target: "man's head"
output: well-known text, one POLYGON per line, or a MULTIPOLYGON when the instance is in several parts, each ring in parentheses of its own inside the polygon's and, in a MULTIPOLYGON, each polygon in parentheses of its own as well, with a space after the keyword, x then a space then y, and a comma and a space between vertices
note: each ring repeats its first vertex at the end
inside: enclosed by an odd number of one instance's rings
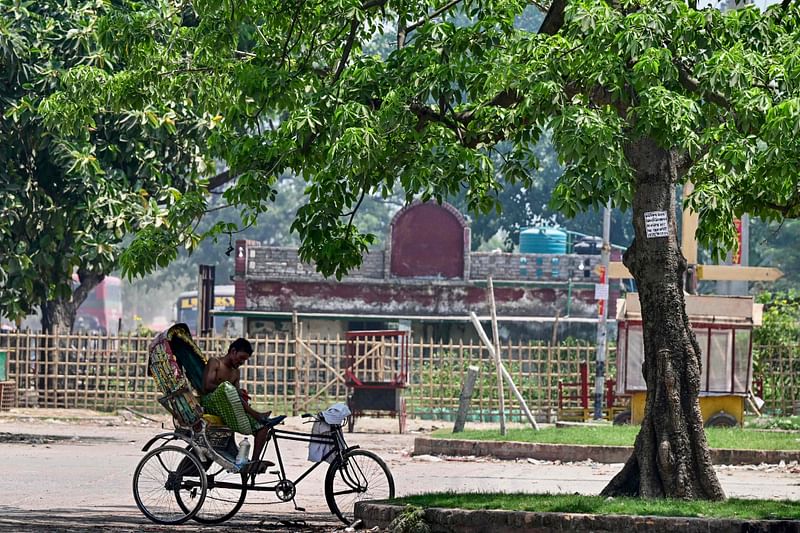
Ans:
POLYGON ((243 364, 250 356, 254 352, 251 343, 247 340, 243 338, 237 338, 230 346, 227 355, 229 358, 233 367, 237 368, 243 364))

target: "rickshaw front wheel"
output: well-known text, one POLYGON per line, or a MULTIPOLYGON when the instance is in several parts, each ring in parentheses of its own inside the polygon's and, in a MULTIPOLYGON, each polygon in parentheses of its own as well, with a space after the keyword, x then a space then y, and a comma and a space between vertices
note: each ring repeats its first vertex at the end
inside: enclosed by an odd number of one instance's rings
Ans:
POLYGON ((395 489, 392 474, 382 459, 372 452, 360 449, 354 449, 344 454, 342 460, 337 458, 329 467, 325 479, 325 496, 330 509, 343 523, 350 525, 355 519, 354 510, 357 501, 380 500, 393 498, 395 489))

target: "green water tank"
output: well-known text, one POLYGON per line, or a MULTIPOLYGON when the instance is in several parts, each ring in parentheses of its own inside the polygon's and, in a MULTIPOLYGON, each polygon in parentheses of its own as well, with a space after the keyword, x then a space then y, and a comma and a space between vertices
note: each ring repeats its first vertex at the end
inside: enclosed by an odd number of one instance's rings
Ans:
POLYGON ((556 254, 566 254, 567 246, 567 233, 560 229, 541 226, 528 228, 520 232, 519 249, 519 253, 556 254))

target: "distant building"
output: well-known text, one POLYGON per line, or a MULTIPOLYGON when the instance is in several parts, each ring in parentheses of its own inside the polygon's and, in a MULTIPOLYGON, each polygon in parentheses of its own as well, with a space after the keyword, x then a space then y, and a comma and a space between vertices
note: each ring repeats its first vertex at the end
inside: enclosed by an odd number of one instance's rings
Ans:
POLYGON ((562 323, 583 323, 592 332, 597 311, 593 287, 598 279, 595 270, 600 255, 470 252, 470 227, 464 217, 452 205, 416 202, 399 211, 392 220, 385 249, 366 254, 361 267, 344 278, 341 282, 321 276, 312 265, 299 261, 296 248, 266 246, 250 241, 237 241, 235 264, 235 311, 221 314, 244 317, 246 335, 291 331, 294 326, 301 328, 304 336, 333 336, 353 330, 382 329, 407 329, 417 338, 465 339, 475 337, 469 318, 470 310, 486 321, 491 313, 487 298, 487 278, 492 275, 502 338, 550 338, 553 318, 558 314, 562 323))

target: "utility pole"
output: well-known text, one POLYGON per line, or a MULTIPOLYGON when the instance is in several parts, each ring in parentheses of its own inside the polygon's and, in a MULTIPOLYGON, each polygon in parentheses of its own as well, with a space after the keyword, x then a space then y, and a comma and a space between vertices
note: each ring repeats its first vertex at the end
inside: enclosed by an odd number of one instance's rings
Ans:
POLYGON ((213 332, 214 326, 213 321, 213 317, 210 311, 214 308, 215 300, 215 266, 209 265, 199 265, 198 287, 197 310, 198 312, 196 329, 198 336, 210 336, 213 332))
POLYGON ((605 370, 607 335, 607 305, 609 294, 608 276, 611 246, 610 241, 611 205, 609 201, 604 209, 603 216, 603 242, 601 252, 600 277, 599 282, 595 287, 595 299, 597 300, 598 314, 596 344, 596 355, 594 409, 594 419, 603 419, 603 403, 605 379, 605 370))

